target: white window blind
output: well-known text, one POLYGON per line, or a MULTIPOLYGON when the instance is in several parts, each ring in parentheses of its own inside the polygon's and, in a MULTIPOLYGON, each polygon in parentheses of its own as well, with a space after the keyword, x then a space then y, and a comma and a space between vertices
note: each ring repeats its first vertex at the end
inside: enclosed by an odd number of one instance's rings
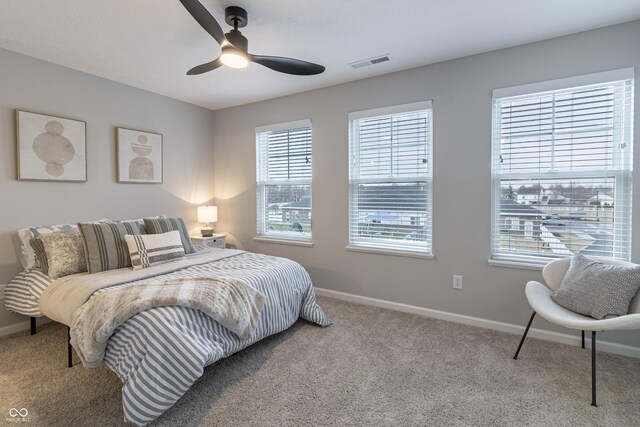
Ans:
POLYGON ((423 102, 385 109, 373 110, 350 114, 350 196, 349 245, 396 251, 409 251, 430 254, 432 237, 431 219, 432 215, 432 149, 431 102, 423 102))
MULTIPOLYGON (((555 258, 570 256, 578 252, 588 256, 607 257, 624 260, 630 260, 632 191, 631 185, 632 151, 633 70, 618 70, 611 74, 601 73, 594 75, 601 82, 571 87, 569 79, 564 79, 565 88, 510 96, 499 96, 502 90, 494 91, 493 108, 493 175, 492 259, 543 264, 555 258), (606 80, 614 75, 618 80, 606 80)), ((590 76, 582 76, 575 81, 582 82, 590 76)))
POLYGON ((311 124, 308 119, 279 125, 257 128, 256 133, 257 159, 257 234, 264 237, 307 240, 311 240, 312 202, 312 137, 311 124))

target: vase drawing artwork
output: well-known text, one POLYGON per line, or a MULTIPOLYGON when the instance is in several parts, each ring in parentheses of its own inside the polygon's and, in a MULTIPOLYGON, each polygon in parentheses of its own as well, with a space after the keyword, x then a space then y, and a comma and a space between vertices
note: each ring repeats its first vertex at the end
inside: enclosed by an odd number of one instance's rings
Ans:
POLYGON ((118 182, 139 183, 162 183, 162 135, 149 132, 138 131, 130 129, 121 128, 117 128, 118 178, 118 182))
POLYGON ((86 122, 17 110, 18 180, 76 181, 82 182, 86 181, 86 122))
POLYGON ((133 180, 135 179, 142 180, 153 180, 154 174, 154 166, 152 161, 147 156, 153 152, 153 148, 148 143, 148 138, 141 134, 138 138, 138 143, 132 143, 131 148, 134 153, 138 155, 138 157, 134 157, 129 164, 129 178, 133 180))

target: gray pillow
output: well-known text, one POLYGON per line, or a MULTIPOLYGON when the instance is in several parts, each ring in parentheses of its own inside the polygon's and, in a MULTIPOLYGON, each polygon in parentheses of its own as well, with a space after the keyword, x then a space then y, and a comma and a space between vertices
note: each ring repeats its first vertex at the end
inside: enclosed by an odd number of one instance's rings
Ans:
POLYGON ((69 231, 63 231, 44 234, 40 237, 42 243, 46 254, 48 268, 46 273, 51 279, 55 279, 69 275, 87 271, 86 261, 83 244, 83 240, 79 230, 77 228, 69 231))
POLYGON ((33 238, 29 240, 30 246, 32 247, 37 262, 35 265, 40 267, 40 268, 45 275, 48 275, 49 266, 48 265, 48 261, 46 253, 43 242, 40 238, 33 238))
POLYGON ((640 288, 640 266, 630 267, 604 264, 577 254, 572 259, 568 270, 559 287, 552 295, 553 300, 561 306, 575 312, 598 319, 614 317, 628 314, 630 303, 640 288))
MULTIPOLYGON (((116 223, 131 222, 137 222, 140 226, 141 230, 141 234, 149 234, 151 233, 147 232, 146 227, 144 223, 144 218, 136 218, 138 219, 119 220, 115 220, 110 222, 116 223)), ((161 215, 157 216, 149 217, 146 218, 154 219, 158 219, 167 218, 167 216, 165 215, 161 215)))
POLYGON ((148 234, 160 234, 172 231, 179 231, 185 254, 195 253, 195 249, 190 239, 187 228, 182 218, 144 218, 144 223, 148 234))
POLYGON ((131 261, 128 248, 124 238, 128 234, 132 235, 145 234, 136 221, 131 222, 113 223, 96 224, 98 223, 82 223, 78 224, 84 240, 84 248, 86 256, 88 270, 91 274, 103 271, 129 267, 131 267, 131 261))
MULTIPOLYGON (((30 239, 35 238, 39 238, 41 235, 56 231, 66 231, 77 228, 77 224, 58 224, 60 225, 40 226, 31 226, 18 230, 18 235, 22 245, 21 263, 26 270, 38 266, 36 262, 37 260, 33 249, 30 243, 30 239)), ((90 221, 91 222, 100 222, 98 223, 111 222, 107 219, 100 219, 102 220, 90 221)))

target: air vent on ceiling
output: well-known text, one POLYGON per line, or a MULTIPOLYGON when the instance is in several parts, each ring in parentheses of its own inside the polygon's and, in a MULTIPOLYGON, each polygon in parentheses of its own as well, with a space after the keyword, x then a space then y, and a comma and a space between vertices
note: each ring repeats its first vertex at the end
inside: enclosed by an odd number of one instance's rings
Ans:
POLYGON ((382 56, 381 56, 364 60, 351 63, 350 66, 355 69, 364 67, 366 66, 378 64, 384 62, 389 61, 390 59, 389 55, 384 55, 382 56))

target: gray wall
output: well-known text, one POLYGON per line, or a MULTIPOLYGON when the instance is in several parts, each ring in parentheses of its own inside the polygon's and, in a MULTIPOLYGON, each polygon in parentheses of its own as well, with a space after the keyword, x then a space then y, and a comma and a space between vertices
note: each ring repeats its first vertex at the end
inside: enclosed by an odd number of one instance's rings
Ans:
MULTIPOLYGON (((5 283, 21 270, 18 259, 17 229, 29 225, 43 225, 82 221, 105 217, 119 219, 164 214, 184 217, 189 225, 195 226, 196 214, 195 204, 204 203, 213 198, 213 171, 210 157, 213 135, 212 111, 208 110, 11 52, 0 49, 0 245, 0 283, 5 283), (15 108, 30 111, 81 119, 87 122, 88 179, 86 183, 32 182, 16 181, 15 108), (116 184, 115 126, 158 132, 164 135, 164 185, 116 184)), ((6 312, 2 303, 0 309, 0 327, 23 321, 25 317, 6 312)))
MULTIPOLYGON (((530 312, 524 293, 525 282, 541 278, 540 272, 489 266, 490 249, 491 89, 628 67, 640 68, 640 21, 616 26, 427 66, 383 76, 244 106, 216 111, 214 123, 215 147, 214 152, 215 194, 221 217, 216 229, 228 231, 240 246, 249 250, 292 258, 308 269, 317 287, 515 324, 525 324, 530 312), (436 261, 383 255, 347 252, 348 174, 347 112, 418 101, 432 98, 434 109, 434 249, 436 261), (315 246, 311 248, 254 242, 256 223, 255 169, 255 126, 291 121, 305 118, 312 119, 314 143, 313 230, 315 246), (464 275, 464 291, 452 290, 452 274, 464 275)), ((640 347, 640 333, 606 333, 602 339, 640 347)), ((640 206, 636 206, 633 218, 634 261, 640 261, 640 206)), ((635 109, 635 171, 640 167, 640 108, 635 109)), ((565 332, 539 320, 535 326, 565 332)), ((634 177, 635 195, 640 188, 640 174, 634 177)), ((638 82, 635 99, 640 100, 638 82)))

